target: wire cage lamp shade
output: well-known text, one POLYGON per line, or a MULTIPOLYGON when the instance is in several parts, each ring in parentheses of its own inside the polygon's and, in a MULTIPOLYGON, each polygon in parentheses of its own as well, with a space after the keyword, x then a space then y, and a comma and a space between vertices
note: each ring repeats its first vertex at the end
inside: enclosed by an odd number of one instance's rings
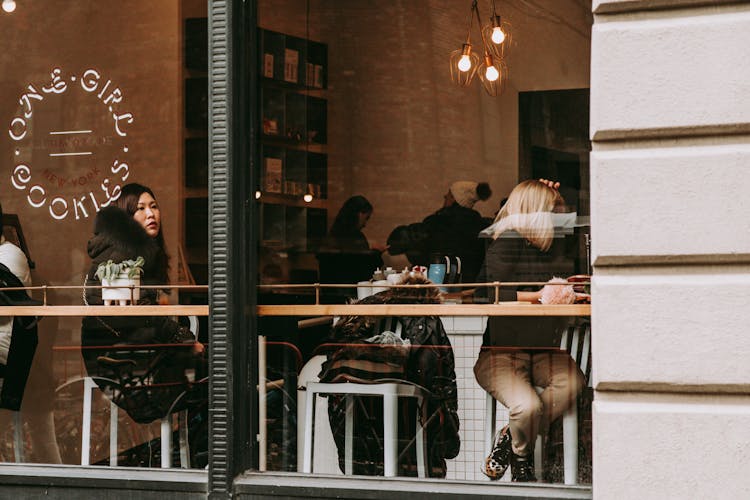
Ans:
POLYGON ((492 11, 487 25, 482 26, 477 0, 472 0, 469 19, 466 41, 461 48, 452 52, 450 56, 450 74, 452 82, 458 86, 465 87, 469 86, 476 75, 478 75, 486 92, 491 96, 497 96, 504 90, 508 76, 508 70, 505 60, 506 49, 510 44, 510 24, 502 20, 501 16, 497 14, 494 0, 491 2, 492 11), (481 57, 474 53, 470 38, 475 16, 481 37, 483 57, 481 57))
POLYGON ((463 87, 469 86, 473 80, 480 63, 479 57, 472 51, 472 45, 469 43, 464 43, 461 49, 456 50, 451 53, 450 60, 450 73, 452 82, 457 85, 463 87))
POLYGON ((508 77, 508 71, 507 66, 503 60, 494 56, 490 53, 486 53, 484 59, 477 71, 480 80, 484 89, 490 96, 494 97, 502 93, 505 88, 508 77))
POLYGON ((511 28, 510 24, 502 19, 502 17, 494 12, 494 1, 493 4, 493 13, 490 17, 490 22, 482 28, 482 36, 486 43, 486 47, 492 54, 495 58, 504 58, 506 50, 509 46, 511 42, 511 28))

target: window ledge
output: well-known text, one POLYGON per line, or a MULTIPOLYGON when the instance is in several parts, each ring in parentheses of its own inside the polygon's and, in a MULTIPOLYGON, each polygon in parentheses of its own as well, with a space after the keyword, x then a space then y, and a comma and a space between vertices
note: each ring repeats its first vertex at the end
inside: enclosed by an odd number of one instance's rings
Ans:
POLYGON ((0 467, 0 483, 5 494, 15 491, 19 493, 17 497, 22 498, 32 492, 43 491, 45 495, 73 498, 117 498, 119 491, 124 497, 133 498, 133 491, 151 491, 163 493, 159 498, 206 498, 208 478, 206 471, 202 470, 159 469, 149 468, 86 467, 67 465, 15 464, 3 463, 0 467))
POLYGON ((490 497, 499 499, 538 498, 561 499, 592 499, 592 491, 590 485, 574 486, 539 483, 479 482, 462 482, 439 479, 431 480, 413 478, 349 477, 326 475, 312 475, 289 473, 247 473, 235 479, 234 490, 235 498, 271 498, 275 497, 292 498, 317 498, 382 499, 407 498, 411 500, 433 500, 461 498, 486 498, 490 497))

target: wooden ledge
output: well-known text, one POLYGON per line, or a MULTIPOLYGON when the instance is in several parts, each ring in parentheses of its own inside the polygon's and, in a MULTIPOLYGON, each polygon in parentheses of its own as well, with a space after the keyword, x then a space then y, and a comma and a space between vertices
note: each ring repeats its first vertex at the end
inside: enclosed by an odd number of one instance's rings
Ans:
POLYGON ((527 303, 510 302, 495 304, 395 304, 373 305, 352 304, 348 305, 339 304, 325 305, 259 305, 257 309, 257 316, 333 316, 356 315, 379 316, 591 316, 591 304, 557 305, 538 305, 527 303))
POLYGON ((209 316, 209 305, 145 305, 123 306, 104 306, 62 305, 56 306, 49 305, 45 306, 0 306, 0 316, 192 316, 209 316))

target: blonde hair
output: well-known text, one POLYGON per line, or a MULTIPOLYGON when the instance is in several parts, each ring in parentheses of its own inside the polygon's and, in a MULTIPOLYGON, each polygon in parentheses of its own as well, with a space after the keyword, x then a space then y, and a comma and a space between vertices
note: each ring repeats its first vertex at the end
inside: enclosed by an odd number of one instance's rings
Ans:
POLYGON ((527 180, 518 184, 510 194, 506 203, 500 210, 493 225, 493 238, 497 238, 506 231, 514 230, 536 247, 543 251, 547 251, 551 246, 554 234, 551 212, 561 198, 556 190, 537 180, 527 180))

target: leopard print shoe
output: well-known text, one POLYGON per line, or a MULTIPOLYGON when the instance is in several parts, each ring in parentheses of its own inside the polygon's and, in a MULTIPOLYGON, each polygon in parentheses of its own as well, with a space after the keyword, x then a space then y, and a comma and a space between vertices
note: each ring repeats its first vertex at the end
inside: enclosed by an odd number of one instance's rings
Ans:
POLYGON ((510 427, 506 426, 497 432, 493 441, 494 444, 491 452, 485 461, 483 473, 492 480, 499 480, 505 473, 509 465, 512 453, 511 444, 512 440, 509 428, 510 427))

